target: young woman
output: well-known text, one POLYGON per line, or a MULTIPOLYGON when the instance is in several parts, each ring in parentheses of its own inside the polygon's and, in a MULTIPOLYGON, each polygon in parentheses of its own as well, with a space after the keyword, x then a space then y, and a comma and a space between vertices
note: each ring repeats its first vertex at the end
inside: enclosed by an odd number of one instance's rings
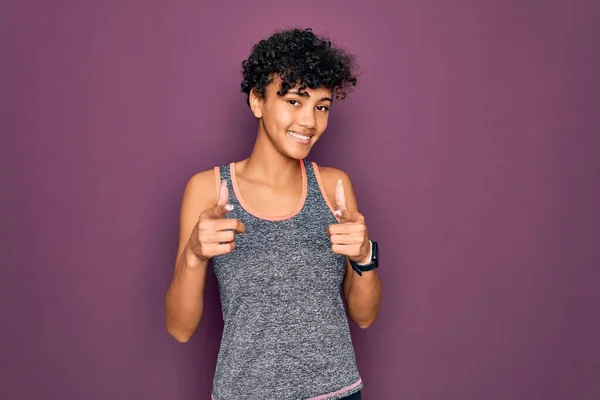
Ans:
POLYGON ((346 300, 349 317, 360 327, 367 328, 377 318, 382 287, 377 273, 377 243, 369 238, 364 217, 359 213, 351 182, 345 173, 335 168, 318 166, 306 159, 312 147, 325 132, 334 99, 342 99, 356 82, 353 69, 353 58, 325 38, 316 36, 309 30, 292 29, 277 32, 255 45, 249 58, 243 62, 243 90, 248 96, 248 104, 258 123, 256 142, 248 158, 196 174, 188 181, 182 201, 180 241, 174 275, 166 297, 166 324, 168 332, 180 342, 186 342, 197 329, 203 312, 203 296, 210 259, 218 281, 224 325, 213 385, 213 400, 267 399, 359 399, 363 385, 356 363, 342 293, 346 300))

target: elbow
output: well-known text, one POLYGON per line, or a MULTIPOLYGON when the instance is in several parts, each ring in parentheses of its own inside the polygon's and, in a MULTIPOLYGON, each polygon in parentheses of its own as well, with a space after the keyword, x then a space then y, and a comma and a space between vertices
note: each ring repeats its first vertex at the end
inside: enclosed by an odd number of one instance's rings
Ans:
POLYGON ((192 334, 171 328, 170 329, 167 325, 167 329, 166 329, 170 336, 172 336, 177 342, 182 343, 186 343, 191 339, 192 335, 192 334))
POLYGON ((165 329, 170 336, 180 343, 186 343, 189 341, 196 331, 199 323, 199 319, 192 318, 184 316, 182 317, 181 312, 174 312, 167 303, 166 307, 164 324, 165 329))
POLYGON ((370 320, 368 321, 363 321, 357 322, 357 325, 362 329, 366 329, 370 327, 373 324, 374 320, 370 320))
POLYGON ((171 335, 177 342, 182 343, 186 343, 190 340, 191 336, 191 335, 184 334, 178 333, 170 333, 171 335))
POLYGON ((168 318, 165 322, 165 328, 168 334, 175 339, 178 343, 185 343, 189 341, 194 334, 194 330, 185 329, 180 326, 172 321, 170 322, 168 318))
POLYGON ((376 312, 369 315, 356 316, 352 318, 358 327, 362 329, 366 329, 370 327, 376 321, 378 312, 376 312))
POLYGON ((366 329, 370 327, 375 321, 377 317, 359 318, 355 318, 352 318, 358 327, 362 329, 366 329))

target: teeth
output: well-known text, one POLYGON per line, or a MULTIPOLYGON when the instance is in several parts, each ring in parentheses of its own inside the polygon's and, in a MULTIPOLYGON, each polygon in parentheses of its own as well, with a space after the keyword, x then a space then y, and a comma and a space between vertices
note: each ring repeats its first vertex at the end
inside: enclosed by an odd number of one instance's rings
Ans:
POLYGON ((305 136, 292 131, 288 131, 288 135, 289 134, 292 136, 301 140, 310 140, 310 136, 305 136))

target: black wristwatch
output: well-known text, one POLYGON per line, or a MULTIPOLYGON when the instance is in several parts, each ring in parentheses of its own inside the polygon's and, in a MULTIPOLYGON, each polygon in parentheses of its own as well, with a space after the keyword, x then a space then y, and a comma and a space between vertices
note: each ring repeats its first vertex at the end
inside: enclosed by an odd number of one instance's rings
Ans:
POLYGON ((358 275, 362 276, 362 272, 370 271, 378 267, 378 242, 369 240, 371 244, 371 261, 367 264, 360 264, 348 259, 351 266, 358 275))

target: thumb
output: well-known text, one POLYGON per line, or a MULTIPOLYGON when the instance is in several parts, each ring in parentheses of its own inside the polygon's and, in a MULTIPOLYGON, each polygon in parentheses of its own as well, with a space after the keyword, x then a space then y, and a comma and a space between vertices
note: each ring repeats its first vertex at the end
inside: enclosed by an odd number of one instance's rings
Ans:
POLYGON ((212 218, 218 219, 222 218, 229 212, 233 209, 232 205, 228 204, 229 200, 229 193, 227 185, 227 181, 223 180, 220 185, 216 204, 214 207, 208 210, 208 216, 212 218))
POLYGON ((336 192, 335 196, 337 209, 335 213, 338 217, 342 216, 342 212, 347 210, 346 198, 345 195, 343 183, 341 179, 338 179, 336 188, 336 192))
POLYGON ((220 185, 219 192, 217 199, 217 203, 215 203, 219 206, 226 206, 229 200, 229 192, 226 180, 222 180, 220 185))

